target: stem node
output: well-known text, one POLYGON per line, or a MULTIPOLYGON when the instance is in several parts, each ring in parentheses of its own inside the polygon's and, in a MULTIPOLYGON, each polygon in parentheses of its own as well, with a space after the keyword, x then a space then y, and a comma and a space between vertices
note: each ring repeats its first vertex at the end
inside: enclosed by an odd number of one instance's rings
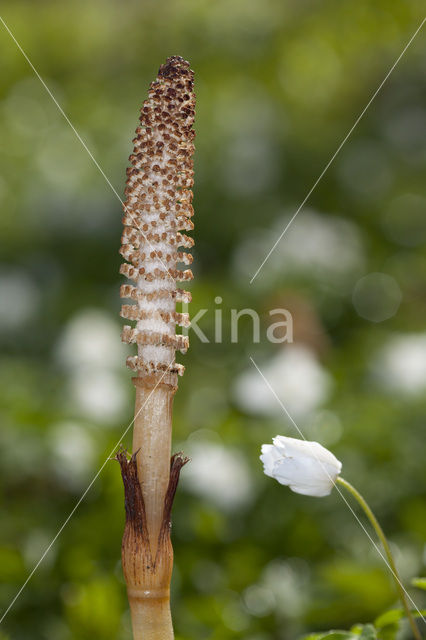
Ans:
POLYGON ((145 503, 138 474, 137 451, 129 459, 126 451, 122 449, 116 453, 116 460, 119 462, 124 486, 126 521, 122 544, 122 563, 132 618, 134 640, 172 640, 174 636, 170 612, 170 586, 173 564, 173 551, 170 538, 172 506, 177 487, 181 469, 190 460, 179 453, 171 457, 168 486, 164 497, 162 519, 157 541, 150 541, 145 503), (155 555, 151 551, 155 547, 155 555))

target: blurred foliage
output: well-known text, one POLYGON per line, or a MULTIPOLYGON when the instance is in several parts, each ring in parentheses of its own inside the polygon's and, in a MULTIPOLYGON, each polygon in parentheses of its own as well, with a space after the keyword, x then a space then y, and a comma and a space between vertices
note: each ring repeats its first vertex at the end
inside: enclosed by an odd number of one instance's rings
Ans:
MULTIPOLYGON (((124 365, 126 348, 120 344, 118 315, 120 212, 126 165, 140 105, 161 62, 174 53, 189 59, 196 73, 197 111, 195 274, 191 314, 209 308, 199 324, 211 341, 203 344, 193 336, 175 405, 175 449, 205 450, 222 457, 203 486, 183 479, 174 510, 175 571, 173 585, 173 607, 177 640, 288 640, 306 633, 367 623, 397 602, 385 565, 337 493, 322 501, 295 495, 264 476, 258 458, 260 445, 278 433, 298 435, 271 393, 270 406, 255 413, 235 397, 234 382, 250 367, 249 354, 262 366, 284 349, 265 340, 269 309, 284 306, 293 312, 296 344, 305 345, 330 383, 328 392, 311 411, 295 418, 302 432, 330 447, 343 463, 344 475, 364 492, 398 550, 397 561, 405 580, 424 572, 426 525, 424 432, 426 397, 419 342, 403 343, 416 362, 406 372, 404 355, 381 361, 378 354, 397 336, 421 334, 426 310, 425 240, 426 96, 424 32, 419 34, 335 160, 284 239, 251 286, 249 280, 420 23, 424 12, 423 2, 282 0, 147 0, 71 2, 3 0, 2 16, 112 183, 108 185, 2 25, 0 29, 0 197, 1 207, 0 323, 3 354, 0 364, 1 411, 0 450, 1 479, 0 602, 4 611, 65 521, 66 525, 1 625, 4 640, 131 639, 130 623, 120 564, 123 506, 120 475, 115 462, 105 462, 121 440, 130 447, 130 430, 122 436, 132 417, 133 389, 124 365), (229 309, 255 308, 262 316, 261 343, 252 345, 250 323, 241 321, 240 342, 230 343, 229 309), (215 297, 222 296, 223 343, 213 343, 215 297), (310 263, 328 228, 338 235, 318 264, 310 263), (99 475, 68 522, 70 514, 100 468, 99 475), (378 285, 376 272, 390 276, 378 285), (396 366, 400 377, 389 379, 396 366)), ((372 638, 370 626, 347 635, 326 636, 372 638)), ((419 608, 422 593, 412 591, 419 608)))

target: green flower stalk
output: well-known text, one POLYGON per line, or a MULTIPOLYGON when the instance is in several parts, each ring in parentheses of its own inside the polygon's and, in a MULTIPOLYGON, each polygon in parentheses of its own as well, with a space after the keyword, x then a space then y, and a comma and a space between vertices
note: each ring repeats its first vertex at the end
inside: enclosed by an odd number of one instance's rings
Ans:
POLYGON ((384 533, 378 521, 369 505, 360 493, 347 481, 341 477, 337 477, 336 482, 345 488, 356 500, 361 507, 368 518, 381 542, 385 552, 399 595, 402 605, 404 609, 415 639, 422 640, 421 636, 411 612, 406 593, 403 587, 400 576, 397 569, 390 546, 384 533))

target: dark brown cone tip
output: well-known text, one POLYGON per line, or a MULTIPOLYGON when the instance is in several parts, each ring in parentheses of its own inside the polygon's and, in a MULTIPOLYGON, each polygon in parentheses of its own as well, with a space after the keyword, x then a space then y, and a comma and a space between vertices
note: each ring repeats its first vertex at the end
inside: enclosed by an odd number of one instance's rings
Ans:
POLYGON ((185 60, 180 56, 172 56, 166 59, 165 64, 161 65, 158 74, 159 77, 172 78, 177 78, 181 76, 185 76, 191 73, 189 62, 185 60))

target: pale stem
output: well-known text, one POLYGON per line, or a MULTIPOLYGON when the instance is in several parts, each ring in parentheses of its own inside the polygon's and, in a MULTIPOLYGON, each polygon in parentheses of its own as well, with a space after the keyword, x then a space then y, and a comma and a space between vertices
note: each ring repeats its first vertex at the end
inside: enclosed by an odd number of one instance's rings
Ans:
POLYGON ((174 635, 170 608, 169 593, 163 598, 129 598, 130 602, 132 617, 133 640, 174 640, 174 635))
POLYGON ((415 640, 422 640, 421 636, 411 612, 407 597, 392 554, 391 549, 383 530, 370 507, 361 494, 347 481, 341 477, 337 477, 336 482, 346 488, 357 501, 368 518, 381 542, 385 551, 392 574, 399 594, 400 599, 413 633, 415 640))
POLYGON ((172 432, 172 410, 174 391, 170 385, 160 383, 154 390, 137 382, 136 387, 135 417, 133 436, 133 452, 138 452, 137 457, 138 476, 145 504, 148 530, 152 556, 155 557, 157 549, 158 537, 163 519, 164 499, 167 489, 170 473, 171 442, 172 432))
POLYGON ((176 389, 176 377, 169 374, 166 382, 161 378, 133 378, 136 389, 135 415, 133 445, 134 455, 130 461, 119 459, 125 488, 126 506, 126 523, 122 547, 122 561, 131 613, 134 640, 173 640, 174 636, 170 608, 170 584, 173 562, 173 552, 168 528, 171 506, 166 498, 170 491, 172 410, 173 397, 176 389))

